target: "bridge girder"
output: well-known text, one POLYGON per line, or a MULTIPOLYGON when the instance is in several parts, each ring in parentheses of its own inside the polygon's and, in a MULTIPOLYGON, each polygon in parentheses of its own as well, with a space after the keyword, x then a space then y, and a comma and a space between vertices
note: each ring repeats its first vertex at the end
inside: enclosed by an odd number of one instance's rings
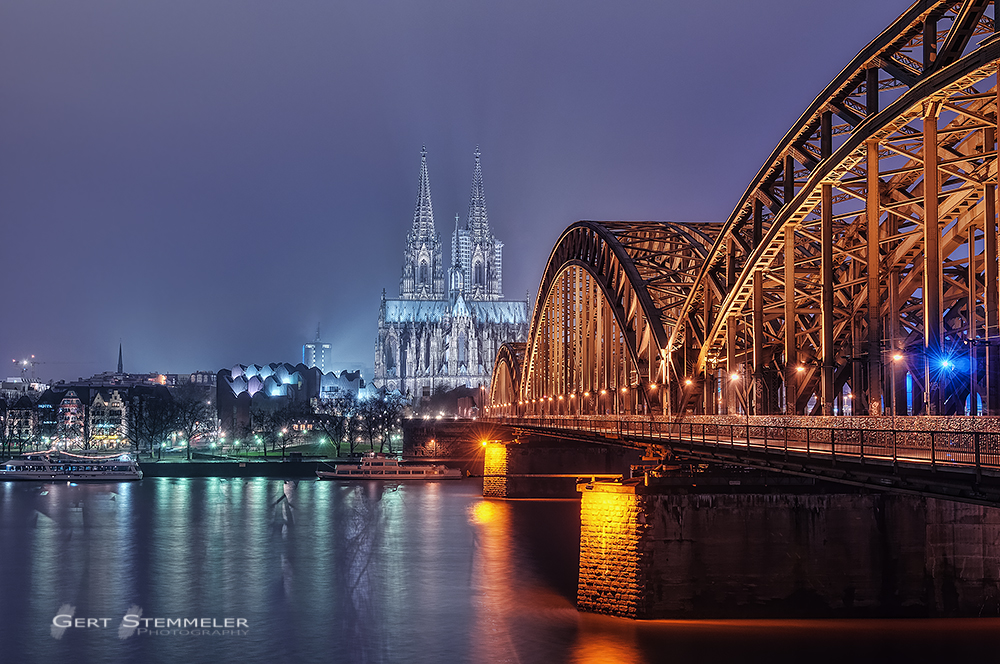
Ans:
POLYGON ((643 392, 642 408, 666 411, 829 413, 849 389, 855 413, 908 412, 903 376, 911 374, 914 413, 964 413, 966 397, 981 395, 988 413, 1000 414, 1000 319, 998 314, 996 202, 998 114, 997 80, 1000 46, 987 1, 917 2, 867 46, 830 83, 774 148, 725 223, 578 222, 558 240, 543 274, 516 392, 520 401, 624 387, 667 385, 669 398, 643 392))

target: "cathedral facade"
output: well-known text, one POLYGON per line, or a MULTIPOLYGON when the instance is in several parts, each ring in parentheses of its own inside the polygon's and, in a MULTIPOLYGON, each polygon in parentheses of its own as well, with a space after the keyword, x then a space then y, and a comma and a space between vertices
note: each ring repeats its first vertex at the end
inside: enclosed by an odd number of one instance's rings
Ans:
POLYGON ((407 236, 398 298, 388 299, 383 291, 375 349, 375 383, 417 399, 460 386, 471 387, 488 386, 496 353, 502 343, 525 340, 527 334, 528 314, 526 301, 504 300, 502 280, 502 243, 492 234, 487 215, 479 151, 477 147, 468 219, 465 226, 460 228, 458 217, 452 237, 450 266, 444 264, 441 239, 435 227, 426 157, 426 150, 422 150, 417 200, 412 227, 407 236))

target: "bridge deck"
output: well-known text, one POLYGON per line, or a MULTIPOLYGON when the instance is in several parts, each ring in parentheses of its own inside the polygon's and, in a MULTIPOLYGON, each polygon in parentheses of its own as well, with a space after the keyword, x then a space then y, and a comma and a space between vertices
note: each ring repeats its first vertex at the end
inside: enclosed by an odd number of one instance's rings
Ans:
POLYGON ((861 428, 827 428, 732 422, 692 422, 660 418, 634 419, 594 416, 583 417, 555 416, 543 417, 496 418, 491 421, 535 434, 634 447, 660 447, 677 456, 719 463, 729 463, 883 490, 932 496, 994 506, 1000 505, 1000 433, 982 431, 924 430, 873 430, 861 428))

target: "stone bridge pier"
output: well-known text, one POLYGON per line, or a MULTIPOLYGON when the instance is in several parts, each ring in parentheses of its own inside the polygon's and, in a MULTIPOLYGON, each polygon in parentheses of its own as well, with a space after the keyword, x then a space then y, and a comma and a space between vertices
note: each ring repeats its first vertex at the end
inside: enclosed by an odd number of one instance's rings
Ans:
POLYGON ((776 488, 772 491, 697 493, 648 485, 655 479, 581 482, 581 528, 578 607, 582 610, 635 618, 757 617, 996 616, 1000 611, 1000 509, 916 496, 870 493, 834 493, 776 488))
POLYGON ((486 443, 484 453, 483 496, 498 498, 577 498, 577 480, 582 478, 601 479, 629 477, 631 465, 639 461, 642 452, 621 447, 593 444, 539 437, 521 437, 509 442, 491 441, 486 443))

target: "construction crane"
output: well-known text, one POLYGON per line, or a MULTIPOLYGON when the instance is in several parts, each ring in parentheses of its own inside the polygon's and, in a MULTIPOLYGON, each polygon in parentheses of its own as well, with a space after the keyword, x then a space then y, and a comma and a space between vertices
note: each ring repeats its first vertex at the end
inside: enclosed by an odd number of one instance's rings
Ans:
POLYGON ((26 359, 19 362, 15 359, 12 360, 15 366, 20 365, 21 380, 27 383, 26 376, 30 366, 31 376, 31 381, 35 382, 35 366, 41 362, 35 360, 35 355, 31 354, 30 359, 26 359))

